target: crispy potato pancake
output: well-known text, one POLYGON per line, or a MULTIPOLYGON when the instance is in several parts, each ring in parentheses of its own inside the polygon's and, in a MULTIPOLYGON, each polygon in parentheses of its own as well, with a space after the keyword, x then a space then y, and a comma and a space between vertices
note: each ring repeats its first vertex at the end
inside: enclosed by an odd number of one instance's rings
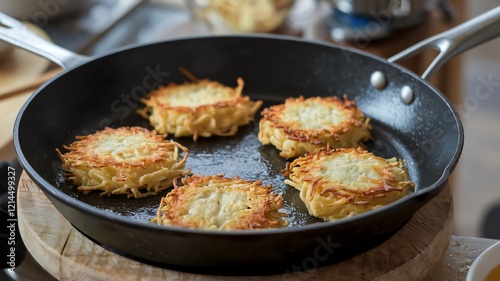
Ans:
POLYGON ((233 178, 226 178, 222 175, 206 176, 197 176, 193 175, 182 179, 183 186, 177 186, 162 199, 156 218, 152 221, 162 225, 168 225, 192 228, 215 230, 261 229, 285 227, 289 222, 283 219, 288 215, 277 210, 282 207, 282 197, 273 193, 270 186, 264 186, 261 181, 244 180, 237 177, 233 178))
POLYGON ((124 194, 128 197, 140 198, 155 195, 159 192, 173 185, 173 179, 188 173, 184 168, 188 155, 188 149, 176 142, 165 140, 164 136, 140 127, 121 127, 116 129, 108 128, 86 136, 77 136, 76 141, 63 148, 69 151, 63 154, 57 148, 56 150, 62 162, 62 168, 67 172, 66 176, 76 184, 78 190, 86 194, 93 190, 102 190, 101 195, 111 195, 124 194), (183 151, 183 158, 180 157, 180 150, 183 151))
POLYGON ((288 164, 285 173, 288 178, 284 182, 300 191, 300 197, 307 207, 311 215, 328 221, 332 221, 359 214, 375 209, 393 202, 409 194, 414 188, 414 183, 410 181, 404 162, 395 158, 386 159, 377 156, 361 148, 334 149, 326 147, 298 158, 288 164))
POLYGON ((161 86, 147 95, 142 101, 146 107, 138 111, 142 116, 148 119, 153 127, 160 133, 172 134, 176 137, 191 136, 196 141, 198 137, 225 136, 232 136, 236 134, 239 126, 245 125, 252 121, 256 112, 262 106, 262 101, 252 101, 248 96, 241 96, 244 83, 242 79, 238 77, 236 88, 232 88, 210 80, 199 80, 179 85, 172 83, 165 87, 161 86))
POLYGON ((335 148, 346 148, 362 146, 362 142, 371 139, 371 131, 370 120, 358 108, 355 103, 344 96, 343 100, 335 97, 288 98, 284 104, 276 105, 265 109, 261 112, 262 117, 260 121, 258 139, 263 145, 271 144, 281 151, 280 156, 287 159, 297 157, 324 147, 328 144, 335 148))

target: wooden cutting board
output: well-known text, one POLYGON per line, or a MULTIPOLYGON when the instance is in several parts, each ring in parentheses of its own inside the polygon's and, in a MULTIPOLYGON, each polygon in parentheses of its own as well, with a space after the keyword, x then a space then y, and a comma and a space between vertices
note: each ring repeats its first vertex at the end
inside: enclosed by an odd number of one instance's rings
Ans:
POLYGON ((452 231, 452 196, 448 186, 435 198, 418 211, 413 217, 399 232, 377 247, 365 253, 345 261, 316 269, 285 275, 255 276, 244 277, 203 275, 164 269, 144 264, 124 257, 109 251, 92 242, 75 229, 55 208, 43 193, 27 175, 23 172, 18 189, 18 213, 20 234, 27 248, 32 255, 48 272, 60 281, 71 280, 179 280, 254 280, 258 281, 279 280, 334 280, 338 281, 375 280, 422 280, 430 273, 446 251, 450 242, 452 231))

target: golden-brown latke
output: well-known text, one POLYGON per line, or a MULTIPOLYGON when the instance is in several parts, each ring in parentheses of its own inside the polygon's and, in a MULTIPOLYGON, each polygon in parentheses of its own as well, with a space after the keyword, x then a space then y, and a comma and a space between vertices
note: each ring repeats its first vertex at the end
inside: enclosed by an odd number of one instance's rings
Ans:
POLYGON ((265 109, 261 112, 262 117, 260 121, 258 138, 261 143, 274 145, 280 151, 280 156, 284 158, 292 158, 312 152, 329 144, 335 148, 346 148, 362 146, 362 142, 371 139, 369 119, 359 110, 354 101, 349 100, 346 95, 342 100, 336 97, 313 97, 305 99, 302 96, 298 98, 288 98, 284 104, 276 105, 265 109))
POLYGON ((307 207, 310 215, 321 218, 327 221, 332 221, 359 214, 391 203, 409 194, 414 189, 414 184, 410 180, 404 162, 395 158, 387 159, 377 156, 361 148, 333 149, 326 147, 296 159, 286 167, 285 173, 288 178, 285 183, 294 187, 300 191, 300 197, 307 207))
POLYGON ((57 148, 56 150, 62 162, 62 168, 68 172, 67 176, 78 186, 78 190, 87 193, 93 190, 102 190, 101 195, 125 194, 129 197, 139 198, 154 195, 171 186, 174 178, 184 175, 190 171, 183 170, 188 156, 188 149, 176 142, 165 140, 164 136, 140 127, 121 127, 116 129, 108 128, 86 136, 76 136, 77 141, 63 147, 69 151, 63 154, 57 148), (183 151, 183 156, 181 159, 179 149, 183 151))
POLYGON ((289 221, 282 219, 287 215, 278 211, 282 204, 282 197, 273 193, 270 186, 264 186, 261 181, 244 180, 237 177, 231 178, 226 178, 222 175, 206 176, 197 176, 193 175, 182 179, 183 186, 177 186, 162 199, 156 217, 153 221, 161 225, 168 225, 192 228, 219 230, 254 229, 276 228, 287 226, 289 221))
POLYGON ((245 125, 254 119, 254 113, 262 106, 262 101, 252 101, 248 96, 242 96, 242 91, 244 84, 243 79, 237 78, 237 88, 232 88, 210 80, 200 80, 179 85, 172 83, 165 87, 161 86, 148 94, 146 98, 141 100, 147 107, 138 111, 141 115, 149 120, 151 124, 158 132, 172 134, 176 137, 191 136, 196 141, 198 137, 224 136, 232 136, 236 134, 239 126, 245 125))

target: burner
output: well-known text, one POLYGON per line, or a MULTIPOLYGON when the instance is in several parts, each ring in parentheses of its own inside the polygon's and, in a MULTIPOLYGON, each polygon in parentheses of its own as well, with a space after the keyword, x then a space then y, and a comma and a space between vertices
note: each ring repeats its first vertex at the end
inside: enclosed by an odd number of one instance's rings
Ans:
POLYGON ((366 2, 361 2, 354 0, 336 0, 332 6, 332 12, 326 19, 326 23, 330 30, 330 37, 335 41, 345 42, 350 41, 366 41, 379 39, 387 37, 391 35, 392 31, 409 27, 416 25, 422 22, 433 5, 430 0, 419 0, 415 1, 405 0, 392 1, 378 0, 373 0, 366 2))
POLYGON ((337 9, 334 9, 331 15, 326 18, 326 23, 330 29, 330 35, 333 40, 342 42, 349 41, 363 41, 383 38, 389 36, 391 29, 391 17, 380 17, 378 18, 365 16, 361 16, 345 13, 337 9))

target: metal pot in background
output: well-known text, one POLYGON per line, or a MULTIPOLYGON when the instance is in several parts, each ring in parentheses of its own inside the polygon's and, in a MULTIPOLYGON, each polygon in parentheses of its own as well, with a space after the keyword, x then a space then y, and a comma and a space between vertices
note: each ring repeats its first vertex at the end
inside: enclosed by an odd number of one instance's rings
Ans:
POLYGON ((333 6, 333 12, 327 21, 328 26, 330 27, 332 39, 336 41, 349 41, 360 36, 362 32, 364 37, 369 36, 369 39, 378 39, 390 36, 393 30, 414 26, 423 22, 429 11, 438 7, 444 11, 447 19, 452 18, 447 0, 329 0, 333 6), (368 29, 377 32, 366 32, 368 29))
POLYGON ((417 19, 421 17, 421 15, 426 13, 429 7, 428 7, 431 1, 427 0, 332 0, 337 10, 347 14, 351 14, 363 16, 373 16, 382 13, 389 13, 397 20, 404 20, 407 22, 412 23, 407 19, 417 19))

